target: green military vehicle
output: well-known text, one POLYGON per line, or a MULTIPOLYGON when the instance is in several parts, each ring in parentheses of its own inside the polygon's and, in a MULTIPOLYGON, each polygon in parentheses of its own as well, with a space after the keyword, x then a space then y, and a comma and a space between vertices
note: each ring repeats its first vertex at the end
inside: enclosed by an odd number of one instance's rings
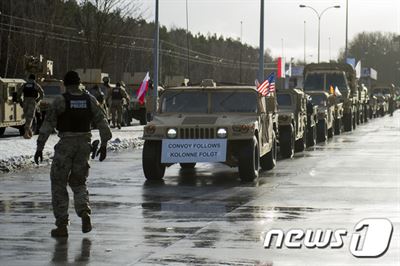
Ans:
POLYGON ((26 83, 25 80, 19 79, 14 79, 0 78, 0 136, 3 135, 7 127, 13 127, 19 129, 20 135, 24 135, 24 128, 25 120, 23 116, 23 110, 21 106, 17 102, 17 91, 19 87, 26 83))
POLYGON ((307 98, 304 92, 300 89, 285 89, 277 92, 278 112, 278 121, 279 141, 280 153, 283 158, 291 158, 294 154, 294 152, 300 152, 304 150, 307 142, 307 98))
MULTIPOLYGON (((335 131, 335 124, 336 102, 333 95, 323 91, 314 91, 309 93, 310 97, 311 96, 313 104, 318 107, 317 116, 318 121, 317 132, 317 142, 323 142, 332 137, 335 131)), ((339 129, 338 129, 340 134, 340 127, 339 129)))
POLYGON ((276 103, 275 96, 264 97, 259 94, 254 86, 209 86, 204 83, 200 86, 167 88, 160 97, 160 105, 153 121, 144 126, 143 170, 146 178, 150 180, 157 180, 163 178, 166 167, 179 163, 182 168, 194 168, 197 162, 220 162, 232 167, 238 167, 241 180, 250 181, 258 177, 260 168, 266 170, 274 168, 276 163, 276 103))
POLYGON ((357 115, 357 110, 359 110, 359 100, 358 89, 356 85, 356 73, 352 66, 347 64, 333 63, 320 63, 318 64, 310 64, 305 67, 303 75, 304 75, 304 89, 306 93, 314 91, 324 91, 329 93, 335 95, 335 101, 336 105, 335 107, 334 124, 335 134, 339 134, 343 123, 344 131, 350 131, 356 127, 357 115))

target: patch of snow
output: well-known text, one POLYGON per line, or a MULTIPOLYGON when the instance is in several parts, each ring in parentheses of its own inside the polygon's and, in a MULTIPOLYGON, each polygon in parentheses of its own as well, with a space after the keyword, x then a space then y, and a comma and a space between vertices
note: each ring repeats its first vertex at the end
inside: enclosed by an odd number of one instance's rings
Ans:
MULTIPOLYGON (((2 138, 0 138, 0 172, 8 172, 23 168, 36 166, 33 159, 36 149, 36 144, 37 136, 35 136, 31 139, 27 140, 18 135, 18 131, 16 130, 7 128, 6 135, 2 138)), ((143 144, 142 136, 143 126, 132 126, 128 127, 124 127, 121 129, 112 129, 113 137, 108 143, 107 149, 110 151, 116 151, 131 148, 141 148, 143 144)), ((51 159, 54 151, 53 147, 59 140, 58 135, 54 134, 49 137, 43 152, 44 162, 40 165, 47 165, 51 163, 51 159)), ((98 130, 92 130, 92 141, 96 139, 100 139, 98 130)))

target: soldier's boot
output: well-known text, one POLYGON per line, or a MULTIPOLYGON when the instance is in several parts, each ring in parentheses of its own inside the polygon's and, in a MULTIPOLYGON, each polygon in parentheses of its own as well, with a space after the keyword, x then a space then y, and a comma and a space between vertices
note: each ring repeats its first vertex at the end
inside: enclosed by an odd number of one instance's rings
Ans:
POLYGON ((29 133, 29 129, 25 129, 24 136, 23 135, 24 139, 31 139, 31 135, 29 133))
POLYGON ((28 132, 31 139, 33 136, 33 132, 31 128, 27 131, 30 131, 28 132))
POLYGON ((51 230, 51 236, 55 238, 59 238, 68 237, 68 231, 67 226, 60 226, 56 228, 51 230))
POLYGON ((92 229, 91 218, 89 213, 87 212, 83 212, 81 217, 82 221, 82 231, 83 233, 87 233, 91 231, 92 229))

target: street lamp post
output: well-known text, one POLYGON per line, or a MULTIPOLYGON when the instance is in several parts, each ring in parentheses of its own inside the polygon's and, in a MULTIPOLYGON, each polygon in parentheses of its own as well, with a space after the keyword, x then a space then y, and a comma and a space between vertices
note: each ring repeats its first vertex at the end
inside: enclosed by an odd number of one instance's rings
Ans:
POLYGON ((313 10, 317 16, 318 18, 318 64, 320 61, 320 24, 322 15, 328 10, 334 8, 340 8, 340 5, 331 6, 326 8, 320 13, 314 8, 310 6, 304 5, 299 5, 300 8, 309 8, 313 10))
POLYGON ((153 52, 154 60, 154 71, 153 90, 154 96, 153 103, 154 109, 153 107, 154 112, 156 112, 157 106, 158 88, 159 76, 158 70, 159 72, 159 0, 155 0, 155 22, 154 43, 154 54, 153 52))
POLYGON ((240 55, 239 72, 239 83, 242 83, 242 47, 243 41, 242 43, 243 27, 243 21, 240 21, 240 27, 241 25, 240 32, 240 55))
POLYGON ((258 79, 261 84, 264 80, 264 0, 260 0, 260 38, 259 43, 260 41, 259 50, 259 62, 258 79))

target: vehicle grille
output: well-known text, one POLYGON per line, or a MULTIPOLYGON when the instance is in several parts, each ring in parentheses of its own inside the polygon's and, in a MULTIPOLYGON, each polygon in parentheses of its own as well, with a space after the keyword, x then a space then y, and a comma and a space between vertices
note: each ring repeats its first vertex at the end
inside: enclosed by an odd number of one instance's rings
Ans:
POLYGON ((213 128, 181 128, 179 132, 179 138, 184 139, 211 139, 215 138, 215 129, 213 128))

